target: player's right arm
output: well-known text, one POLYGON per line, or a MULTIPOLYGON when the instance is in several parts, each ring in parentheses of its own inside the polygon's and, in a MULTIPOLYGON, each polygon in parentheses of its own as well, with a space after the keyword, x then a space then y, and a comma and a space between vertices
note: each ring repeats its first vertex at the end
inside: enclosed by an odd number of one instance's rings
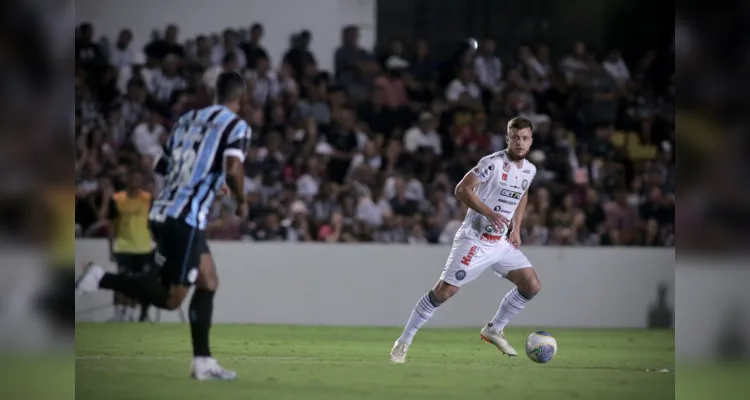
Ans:
POLYGON ((224 135, 225 140, 223 152, 224 164, 224 170, 226 177, 226 183, 229 190, 238 205, 237 214, 244 218, 247 213, 247 206, 244 196, 244 162, 249 145, 251 136, 251 128, 244 121, 240 120, 237 124, 230 124, 228 131, 224 135))
POLYGON ((509 224, 509 220, 501 214, 494 211, 488 206, 482 202, 475 192, 477 188, 488 181, 494 174, 494 166, 490 159, 485 158, 481 160, 477 166, 468 172, 456 186, 454 193, 458 199, 468 207, 486 217, 498 230, 502 230, 509 224))

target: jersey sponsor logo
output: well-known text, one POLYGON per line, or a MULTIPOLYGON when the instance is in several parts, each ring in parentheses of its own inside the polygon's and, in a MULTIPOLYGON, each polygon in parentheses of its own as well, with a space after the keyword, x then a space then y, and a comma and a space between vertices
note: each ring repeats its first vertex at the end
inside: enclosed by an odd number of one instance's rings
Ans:
POLYGON ((525 179, 522 182, 522 189, 525 190, 527 189, 529 185, 529 181, 525 179))
POLYGON ((517 203, 501 198, 497 200, 497 201, 503 204, 510 205, 512 206, 516 204, 517 203))
POLYGON ((523 170, 522 173, 526 174, 530 174, 531 172, 531 170, 529 169, 525 169, 527 170, 523 170))
POLYGON ((522 193, 517 192, 506 189, 502 189, 500 193, 501 195, 502 196, 518 200, 520 200, 522 196, 522 193))
POLYGON ((462 264, 466 266, 469 266, 472 259, 476 253, 478 247, 476 246, 472 246, 466 255, 462 257, 461 261, 461 265, 462 264))
POLYGON ((510 171, 511 167, 509 163, 508 162, 504 162, 503 169, 503 171, 508 172, 510 171))
POLYGON ((488 167, 483 170, 481 170, 477 167, 473 170, 476 175, 483 181, 484 181, 489 178, 491 172, 494 168, 494 167, 491 163, 488 167))
MULTIPOLYGON (((484 229, 484 230, 487 234, 500 236, 505 234, 505 233, 507 229, 504 225, 499 231, 494 225, 486 225, 484 229)), ((500 205, 494 208, 496 212, 501 212, 503 211, 499 209, 500 205)))
POLYGON ((503 173, 502 176, 502 178, 500 178, 504 181, 507 181, 508 177, 508 174, 507 173, 503 173))

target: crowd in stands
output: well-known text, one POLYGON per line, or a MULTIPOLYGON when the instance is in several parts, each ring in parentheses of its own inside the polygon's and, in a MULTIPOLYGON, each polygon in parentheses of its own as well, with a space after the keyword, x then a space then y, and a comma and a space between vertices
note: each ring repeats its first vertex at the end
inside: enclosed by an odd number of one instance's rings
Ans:
POLYGON ((230 199, 216 202, 207 230, 208 237, 225 240, 409 243, 450 243, 466 211, 454 197, 452 188, 481 157, 504 148, 505 127, 510 117, 525 116, 534 123, 534 142, 528 158, 538 167, 521 229, 524 245, 595 245, 672 246, 674 241, 674 90, 671 73, 653 66, 657 53, 645 49, 641 59, 626 63, 616 49, 591 50, 584 41, 573 44, 568 54, 552 54, 543 42, 520 46, 513 57, 497 57, 494 39, 464 42, 449 60, 434 59, 427 39, 409 43, 396 40, 377 52, 361 47, 356 26, 343 28, 341 45, 334 54, 312 54, 308 47, 315 36, 308 30, 297 33, 282 60, 271 60, 263 44, 263 25, 181 40, 177 25, 153 34, 144 50, 131 47, 133 33, 126 30, 110 41, 96 37, 93 25, 81 24, 76 31, 76 222, 79 236, 102 236, 106 226, 105 200, 124 185, 127 171, 138 168, 148 175, 146 190, 158 192, 161 178, 150 173, 151 161, 160 155, 171 124, 185 111, 210 104, 218 74, 232 69, 246 75, 251 101, 242 114, 253 129, 252 145, 246 163, 246 198, 251 212, 247 221, 235 216, 230 199), (317 60, 325 56, 334 59, 334 71, 320 70, 317 60))

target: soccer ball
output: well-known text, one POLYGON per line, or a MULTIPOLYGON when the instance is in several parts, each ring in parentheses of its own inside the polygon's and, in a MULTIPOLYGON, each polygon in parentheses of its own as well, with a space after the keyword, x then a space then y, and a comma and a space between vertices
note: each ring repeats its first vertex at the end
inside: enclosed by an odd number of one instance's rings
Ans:
POLYGON ((538 331, 531 334, 526 341, 526 353, 530 360, 537 363, 546 363, 552 360, 557 351, 557 343, 554 337, 550 333, 543 331, 538 331))

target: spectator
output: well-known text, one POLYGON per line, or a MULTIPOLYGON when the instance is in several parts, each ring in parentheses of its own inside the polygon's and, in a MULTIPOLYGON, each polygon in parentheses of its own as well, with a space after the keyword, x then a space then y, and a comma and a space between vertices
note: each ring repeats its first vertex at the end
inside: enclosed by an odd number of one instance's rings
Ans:
POLYGON ((172 54, 182 60, 186 54, 184 47, 178 43, 178 37, 179 31, 177 25, 168 25, 165 31, 164 39, 162 39, 157 36, 152 35, 153 39, 144 49, 144 52, 150 61, 157 64, 162 62, 167 55, 172 54))
POLYGON ((243 42, 240 46, 243 52, 246 63, 240 64, 252 70, 256 69, 257 59, 264 58, 270 61, 268 53, 261 43, 264 33, 264 26, 258 23, 254 23, 250 29, 250 37, 248 41, 243 42))
POLYGON ((351 109, 345 109, 340 112, 335 125, 324 136, 325 138, 324 147, 329 148, 329 161, 327 166, 328 176, 332 181, 341 184, 349 171, 349 167, 353 158, 359 147, 359 143, 357 135, 354 125, 354 115, 351 109))
POLYGON ((220 74, 224 72, 234 71, 239 72, 240 66, 236 52, 230 52, 225 54, 220 65, 216 65, 208 67, 203 74, 202 78, 202 82, 212 98, 216 88, 216 83, 220 74))
POLYGON ((395 110, 399 110, 409 105, 409 100, 405 84, 403 78, 403 74, 408 66, 408 62, 395 56, 391 56, 385 63, 387 75, 382 75, 375 80, 374 85, 384 90, 385 106, 395 110))
POLYGON ((624 86, 630 81, 630 72, 618 49, 613 49, 608 54, 602 65, 603 69, 616 81, 619 86, 624 86))
POLYGON ((213 65, 218 65, 222 63, 224 56, 230 53, 234 53, 237 59, 238 68, 243 69, 247 66, 247 60, 245 54, 239 46, 238 41, 237 34, 234 30, 226 29, 222 35, 222 40, 220 44, 213 46, 212 50, 211 59, 213 65))
POLYGON ((133 144, 137 152, 142 155, 147 155, 158 159, 163 153, 162 148, 166 138, 166 131, 161 123, 163 118, 157 112, 151 111, 147 120, 136 126, 133 132, 132 137, 133 144))
POLYGON ((132 39, 132 32, 127 29, 123 29, 119 34, 116 42, 109 51, 109 61, 111 65, 119 69, 125 66, 131 65, 135 60, 135 52, 130 46, 132 39))
POLYGON ((371 188, 371 195, 363 197, 359 200, 356 213, 356 218, 366 236, 371 236, 374 231, 382 226, 387 218, 393 214, 388 200, 383 196, 381 188, 371 188))
POLYGON ((273 241, 286 241, 288 237, 288 228, 281 225, 277 214, 273 212, 269 212, 262 220, 259 224, 256 224, 252 229, 251 227, 249 235, 253 240, 266 242, 273 241))
POLYGON ((88 23, 84 23, 79 26, 80 37, 76 38, 75 47, 75 60, 78 66, 84 70, 90 76, 89 85, 95 85, 96 81, 107 66, 107 61, 98 45, 94 43, 94 28, 92 24, 88 23))
POLYGON ((294 78, 298 80, 301 78, 304 72, 304 67, 309 64, 317 64, 315 57, 309 49, 310 44, 312 40, 312 34, 307 29, 296 35, 294 35, 292 41, 292 46, 285 54, 283 58, 283 63, 289 65, 292 69, 294 78))
POLYGON ((270 68, 270 63, 268 58, 260 56, 255 59, 255 70, 246 75, 252 81, 253 85, 252 97, 256 105, 263 107, 274 103, 279 95, 280 91, 280 86, 276 74, 270 68))
POLYGON ((589 72, 591 65, 587 60, 588 53, 584 42, 578 41, 573 45, 571 53, 562 59, 559 67, 569 85, 577 84, 584 75, 589 72))
POLYGON ((468 108, 475 108, 481 101, 481 90, 474 80, 472 67, 467 65, 461 68, 459 76, 451 82, 446 89, 445 94, 446 99, 454 106, 458 106, 468 108))
POLYGON ((366 60, 370 57, 366 50, 359 47, 359 28, 355 26, 351 25, 342 29, 342 45, 336 50, 334 58, 336 80, 345 87, 353 81, 359 63, 366 60))
POLYGON ((501 89, 502 64, 499 58, 495 54, 495 42, 491 39, 485 39, 482 44, 478 53, 474 61, 474 70, 477 77, 477 81, 482 90, 482 95, 485 107, 487 107, 493 95, 501 89))
POLYGON ((168 54, 164 59, 161 69, 154 72, 151 79, 151 94, 160 105, 165 106, 169 104, 173 95, 177 92, 187 88, 187 82, 178 74, 179 60, 178 55, 172 54, 168 54))
POLYGON ((242 231, 243 221, 235 215, 233 208, 225 204, 220 204, 220 213, 217 219, 214 220, 209 223, 206 228, 206 234, 210 239, 227 240, 240 240, 242 236, 242 231))
POLYGON ((602 67, 599 61, 593 57, 589 57, 587 64, 588 66, 586 74, 582 74, 581 81, 582 99, 583 103, 582 114, 590 132, 591 128, 597 125, 606 124, 613 124, 616 116, 617 106, 617 96, 616 91, 617 87, 617 83, 602 67))

